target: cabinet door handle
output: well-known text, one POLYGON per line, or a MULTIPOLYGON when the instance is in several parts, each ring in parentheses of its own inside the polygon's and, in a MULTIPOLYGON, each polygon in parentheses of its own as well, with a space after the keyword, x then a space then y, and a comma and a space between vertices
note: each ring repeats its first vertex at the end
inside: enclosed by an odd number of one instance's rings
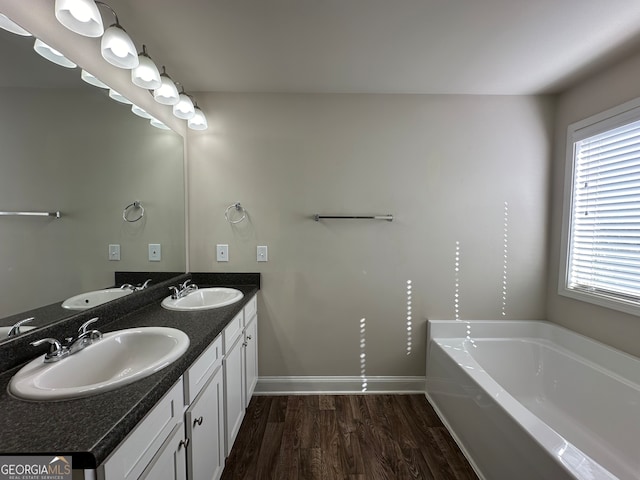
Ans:
POLYGON ((248 344, 246 341, 242 343, 243 348, 244 347, 247 347, 248 345, 248 344))
POLYGON ((188 437, 183 440, 180 441, 179 445, 179 449, 182 447, 187 448, 190 442, 190 440, 188 437))
POLYGON ((198 417, 200 418, 195 419, 193 423, 194 427, 197 425, 202 425, 203 420, 203 416, 198 417))
POLYGON ((250 336, 249 334, 247 337, 248 340, 251 340, 252 338, 251 334, 250 336))

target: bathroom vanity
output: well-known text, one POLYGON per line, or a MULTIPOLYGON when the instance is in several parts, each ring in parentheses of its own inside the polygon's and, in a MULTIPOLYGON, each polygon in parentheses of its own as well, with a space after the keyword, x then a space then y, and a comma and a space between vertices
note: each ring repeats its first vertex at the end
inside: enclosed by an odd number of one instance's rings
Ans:
POLYGON ((31 350, 30 359, 42 353, 27 342, 54 335, 54 329, 60 332, 59 337, 73 333, 77 323, 100 311, 100 323, 96 326, 102 333, 135 327, 173 327, 189 335, 190 346, 180 358, 156 373, 118 389, 75 400, 34 402, 17 399, 7 392, 7 386, 24 361, 7 369, 6 364, 0 376, 0 455, 64 455, 73 457, 74 478, 99 479, 219 479, 257 382, 257 293, 259 289, 259 274, 187 274, 147 289, 144 304, 136 307, 131 295, 68 320, 47 330, 30 333, 3 346, 31 350), (233 286, 245 295, 234 304, 214 309, 195 311, 174 311, 163 308, 160 303, 168 294, 168 287, 190 278, 200 286, 233 286))

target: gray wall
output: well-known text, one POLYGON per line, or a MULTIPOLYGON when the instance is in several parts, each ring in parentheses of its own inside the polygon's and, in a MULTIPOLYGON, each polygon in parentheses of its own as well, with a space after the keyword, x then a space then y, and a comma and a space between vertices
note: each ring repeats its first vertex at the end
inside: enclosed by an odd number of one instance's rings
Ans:
POLYGON ((0 162, 2 169, 0 180, 0 210, 61 210, 63 219, 0 217, 0 317, 57 301, 85 291, 112 285, 114 270, 185 271, 183 151, 183 139, 175 133, 157 130, 130 112, 128 107, 108 99, 105 92, 92 90, 84 93, 75 90, 0 88, 0 162), (122 218, 122 209, 138 198, 146 208, 144 220, 128 225, 122 218), (163 261, 155 264, 147 260, 147 243, 162 243, 163 261), (121 262, 108 262, 108 243, 121 243, 121 262))
POLYGON ((263 276, 260 310, 260 375, 360 375, 360 319, 366 318, 366 375, 424 375, 426 318, 454 318, 456 241, 460 246, 460 318, 501 318, 504 263, 505 201, 508 205, 507 318, 541 318, 545 317, 548 191, 553 117, 553 99, 541 97, 506 97, 404 95, 198 94, 199 103, 205 110, 211 126, 206 132, 190 132, 187 138, 189 197, 190 270, 195 271, 260 271, 263 276), (393 213, 394 222, 342 220, 315 222, 309 218, 315 213, 393 213), (249 219, 233 227, 224 220, 224 208, 239 200, 249 211, 249 219), (412 350, 407 356, 407 281, 412 280, 412 350), (230 263, 215 262, 215 243, 229 243, 230 263), (269 263, 256 263, 256 244, 269 246, 269 263))
POLYGON ((640 355, 640 323, 637 316, 630 315, 564 297, 557 294, 561 235, 567 129, 568 125, 613 107, 640 96, 640 55, 636 55, 581 83, 559 96, 556 121, 556 137, 554 153, 552 196, 551 234, 549 268, 548 319, 557 323, 635 355, 640 355))

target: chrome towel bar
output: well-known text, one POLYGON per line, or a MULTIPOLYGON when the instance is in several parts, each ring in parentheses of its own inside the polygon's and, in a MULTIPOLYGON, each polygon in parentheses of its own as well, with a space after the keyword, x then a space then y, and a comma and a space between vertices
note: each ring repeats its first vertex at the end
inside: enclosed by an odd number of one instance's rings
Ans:
POLYGON ((313 217, 315 221, 319 221, 321 219, 366 219, 381 220, 385 220, 390 222, 393 221, 393 215, 389 214, 383 215, 331 215, 315 214, 313 217))
POLYGON ((4 211, 0 211, 0 216, 27 216, 50 217, 54 217, 58 219, 62 217, 60 211, 50 212, 18 212, 4 211))

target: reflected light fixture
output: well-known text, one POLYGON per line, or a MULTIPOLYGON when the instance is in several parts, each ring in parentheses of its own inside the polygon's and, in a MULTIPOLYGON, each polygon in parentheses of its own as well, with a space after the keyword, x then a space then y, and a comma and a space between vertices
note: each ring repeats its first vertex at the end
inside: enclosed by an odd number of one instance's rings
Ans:
POLYGON ((104 29, 102 18, 98 10, 98 6, 94 0, 55 0, 55 15, 58 21, 64 26, 70 30, 81 35, 89 37, 99 37, 103 35, 104 29))
POLYGON ((132 104, 131 111, 136 115, 142 118, 149 119, 150 121, 153 117, 150 114, 140 107, 135 104, 132 104))
POLYGON ((177 88, 175 84, 172 80, 166 73, 165 66, 162 67, 161 82, 162 82, 161 86, 153 91, 153 95, 156 101, 161 104, 166 105, 176 105, 179 101, 179 94, 177 88))
POLYGON ((110 88, 109 93, 109 97, 116 101, 120 103, 131 105, 133 103, 124 96, 118 92, 110 88))
POLYGON ((142 88, 152 90, 160 88, 162 84, 161 77, 157 67, 147 53, 145 44, 143 46, 143 50, 138 55, 139 64, 131 70, 131 77, 134 84, 142 88))
POLYGON ((77 65, 69 60, 63 55, 58 51, 54 49, 39 39, 36 39, 34 45, 34 50, 40 55, 50 61, 58 65, 68 68, 75 68, 77 65))
POLYGON ((187 120, 193 118, 195 114, 195 108, 193 102, 189 96, 181 89, 179 96, 179 101, 173 107, 173 114, 178 118, 187 120))
POLYGON ((110 87, 104 83, 96 77, 89 72, 85 71, 87 70, 82 69, 81 74, 81 79, 87 83, 100 88, 108 89, 110 87))
POLYGON ((195 112, 193 117, 188 120, 188 127, 193 130, 205 130, 209 127, 205 116, 201 109, 196 104, 194 108, 195 112))
POLYGON ((31 33, 21 27, 11 20, 5 15, 0 13, 0 27, 12 33, 23 36, 32 36, 31 33))
POLYGON ((153 116, 150 120, 150 124, 155 127, 164 130, 170 130, 170 128, 162 122, 154 117, 153 116))

